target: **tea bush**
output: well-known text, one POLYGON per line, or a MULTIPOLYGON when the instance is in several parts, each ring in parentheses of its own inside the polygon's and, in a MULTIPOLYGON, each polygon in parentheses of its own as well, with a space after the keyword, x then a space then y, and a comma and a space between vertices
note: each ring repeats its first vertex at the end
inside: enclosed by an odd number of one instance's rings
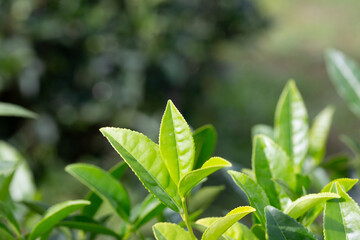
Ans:
MULTIPOLYGON (((159 144, 155 143, 143 134, 124 128, 105 127, 100 130, 124 161, 119 163, 107 172, 91 164, 79 163, 68 165, 65 170, 91 190, 84 199, 67 201, 51 206, 35 201, 29 201, 24 195, 26 189, 21 189, 21 185, 32 180, 25 162, 10 145, 3 143, 3 147, 13 153, 8 161, 3 155, 1 163, 0 239, 47 239, 61 236, 70 239, 94 239, 106 236, 118 239, 140 238, 145 239, 140 228, 150 221, 159 221, 152 226, 154 237, 159 240, 185 239, 222 239, 235 240, 266 239, 271 240, 286 239, 309 239, 344 240, 360 238, 360 207, 348 193, 359 179, 339 178, 331 179, 342 174, 341 169, 334 169, 329 173, 326 169, 340 162, 335 158, 324 163, 326 143, 334 112, 330 105, 317 115, 310 126, 306 107, 294 81, 290 80, 282 92, 275 111, 274 127, 261 124, 253 127, 252 169, 232 170, 227 171, 236 185, 246 194, 250 206, 240 206, 230 211, 223 217, 199 218, 209 204, 222 190, 223 186, 212 186, 202 187, 202 183, 213 173, 221 169, 231 167, 231 163, 220 157, 212 156, 216 141, 216 132, 212 126, 207 125, 193 131, 173 103, 169 100, 162 118, 159 134, 159 144), (150 193, 139 205, 132 206, 127 191, 119 180, 128 166, 131 169, 150 193), (182 222, 170 223, 164 213, 165 209, 180 215, 182 222), (112 214, 100 217, 96 214, 104 202, 112 209, 112 214), (107 223, 113 214, 122 220, 117 228, 109 227, 107 223), (250 213, 252 217, 252 223, 250 227, 238 221, 250 213), (40 216, 38 220, 28 217, 28 211, 40 216)), ((329 72, 345 98, 349 100, 351 108, 356 113, 360 94, 355 91, 359 72, 353 62, 337 52, 329 52, 328 57, 329 72)), ((36 115, 20 107, 3 103, 0 106, 0 115, 8 115, 26 117, 36 117, 36 115)))

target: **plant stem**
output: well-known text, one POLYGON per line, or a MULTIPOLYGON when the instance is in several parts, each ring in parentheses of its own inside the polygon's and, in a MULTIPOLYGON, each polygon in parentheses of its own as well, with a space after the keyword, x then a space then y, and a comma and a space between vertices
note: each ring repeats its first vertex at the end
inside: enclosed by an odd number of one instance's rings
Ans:
POLYGON ((181 198, 182 203, 183 207, 183 214, 181 214, 184 221, 189 232, 191 236, 192 240, 196 240, 196 238, 194 234, 191 226, 191 222, 188 220, 190 220, 188 214, 186 203, 186 199, 185 198, 181 198))

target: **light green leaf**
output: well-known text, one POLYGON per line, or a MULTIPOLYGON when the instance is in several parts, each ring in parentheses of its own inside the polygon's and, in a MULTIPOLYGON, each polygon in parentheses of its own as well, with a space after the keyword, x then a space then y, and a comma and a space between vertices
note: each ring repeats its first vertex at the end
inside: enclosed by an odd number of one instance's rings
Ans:
POLYGON ((355 114, 360 118, 360 78, 359 80, 360 73, 360 69, 356 62, 349 58, 339 51, 335 50, 328 50, 326 53, 326 64, 328 73, 340 96, 347 102, 350 109, 355 114))
POLYGON ((169 99, 162 120, 160 128, 159 144, 161 156, 163 160, 169 171, 171 177, 176 184, 177 184, 184 175, 192 170, 194 166, 195 151, 195 147, 193 138, 189 127, 185 120, 181 114, 169 99))
POLYGON ((297 239, 306 240, 316 240, 315 236, 311 233, 303 226, 294 219, 277 209, 271 206, 267 206, 265 209, 266 219, 266 227, 268 235, 268 240, 293 240, 297 239))
MULTIPOLYGON (((92 203, 88 206, 86 206, 82 209, 82 213, 84 216, 91 217, 95 216, 96 213, 100 207, 103 201, 97 194, 91 191, 87 196, 86 199, 92 203)), ((114 167, 109 170, 110 175, 116 179, 119 179, 124 173, 127 168, 127 164, 125 162, 121 162, 117 164, 114 167)))
MULTIPOLYGON (((332 185, 336 182, 345 190, 345 192, 349 191, 358 181, 358 179, 355 179, 344 178, 340 179, 336 179, 327 184, 321 191, 322 193, 329 192, 332 185)), ((308 226, 323 212, 325 204, 325 202, 317 205, 307 213, 301 221, 304 226, 308 226)))
POLYGON ((17 150, 12 146, 4 141, 0 141, 0 200, 5 201, 10 193, 12 200, 19 201, 32 199, 35 193, 35 186, 32 174, 25 160, 17 150))
POLYGON ((325 154, 326 147, 326 143, 331 125, 334 112, 334 108, 330 106, 328 106, 318 114, 315 118, 311 128, 309 132, 309 151, 313 158, 314 158, 315 162, 318 166, 322 161, 325 154))
POLYGON ((191 194, 189 198, 187 208, 188 206, 188 212, 190 213, 194 213, 195 211, 207 209, 209 206, 215 199, 225 188, 224 186, 205 186, 198 190, 195 194, 191 194))
POLYGON ((273 140, 274 140, 274 131, 272 127, 268 125, 262 124, 258 124, 254 126, 253 126, 251 130, 252 139, 257 135, 261 134, 266 136, 273 140))
POLYGON ((7 223, 8 222, 12 229, 13 229, 17 236, 20 236, 21 234, 20 226, 19 225, 13 213, 11 208, 9 206, 2 202, 0 202, 0 219, 4 219, 7 223))
POLYGON ((266 194, 260 185, 255 182, 249 177, 245 174, 231 170, 227 172, 231 175, 231 176, 236 184, 244 191, 247 196, 249 200, 250 205, 256 209, 255 215, 256 215, 262 225, 265 226, 265 215, 264 210, 267 205, 270 205, 269 201, 266 195, 266 194))
POLYGON ((186 240, 192 240, 191 236, 189 233, 179 226, 175 224, 169 223, 158 223, 153 226, 153 232, 157 240, 173 240, 177 239, 186 240))
POLYGON ((242 218, 250 213, 251 213, 257 210, 253 208, 248 206, 243 206, 245 207, 240 207, 236 208, 231 211, 225 216, 221 218, 220 218, 209 226, 204 233, 202 237, 202 240, 216 240, 224 233, 234 224, 242 218))
POLYGON ((111 128, 103 128, 100 130, 109 141, 116 151, 122 156, 124 160, 130 167, 148 190, 163 202, 167 206, 173 210, 179 212, 181 208, 181 201, 177 191, 177 187, 172 180, 166 167, 161 158, 158 146, 144 135, 127 129, 111 128))
POLYGON ((195 147, 195 152, 194 169, 197 169, 201 167, 212 155, 215 149, 217 139, 217 135, 215 129, 212 125, 205 125, 195 130, 194 134, 193 132, 193 136, 195 147))
POLYGON ((95 166, 88 164, 71 164, 66 167, 66 171, 101 197, 111 205, 119 216, 127 222, 129 217, 130 211, 130 201, 127 193, 124 187, 114 178, 109 174, 103 170, 95 166))
POLYGON ((254 139, 252 161, 254 171, 257 182, 264 190, 268 197, 270 202, 274 207, 281 208, 280 202, 280 198, 287 198, 286 194, 281 194, 280 188, 276 186, 272 179, 277 178, 286 181, 294 190, 296 185, 296 181, 293 167, 288 157, 284 151, 274 142, 269 138, 264 135, 257 135, 254 139))
POLYGON ((358 205, 344 190, 338 182, 334 182, 331 187, 330 191, 337 194, 342 197, 339 199, 334 199, 326 202, 325 206, 324 223, 324 234, 325 240, 356 240, 360 239, 360 209, 358 205))
POLYGON ((34 228, 31 233, 29 237, 29 240, 34 240, 41 236, 46 235, 50 232, 55 225, 66 217, 73 212, 77 210, 78 210, 86 205, 88 205, 91 203, 89 201, 81 200, 75 200, 73 201, 69 201, 63 202, 53 206, 50 208, 48 210, 44 216, 41 220, 34 228))
POLYGON ((267 240, 266 235, 266 233, 264 227, 260 224, 253 224, 252 228, 251 226, 251 232, 258 238, 256 239, 263 240, 267 240))
POLYGON ((327 193, 323 193, 313 194, 309 194, 299 198, 295 201, 289 206, 285 209, 284 213, 288 214, 292 218, 296 219, 300 217, 308 211, 314 207, 327 201, 328 200, 335 198, 339 198, 340 196, 336 194, 332 193, 327 193))
POLYGON ((343 178, 339 178, 341 179, 336 179, 332 181, 322 188, 321 192, 330 192, 330 190, 333 184, 336 182, 346 191, 344 192, 348 192, 359 180, 357 179, 343 178))
POLYGON ((38 115, 20 106, 13 104, 10 103, 0 102, 0 116, 8 116, 17 117, 32 118, 36 118, 37 116, 38 115))
POLYGON ((200 169, 193 170, 182 177, 179 183, 179 192, 180 196, 184 197, 198 184, 206 177, 216 171, 222 168, 227 167, 231 167, 231 163, 230 163, 224 159, 219 157, 213 157, 206 161, 200 169))
MULTIPOLYGON (((237 240, 239 239, 244 240, 255 240, 257 239, 250 229, 244 225, 238 222, 236 222, 218 239, 237 240)), ((210 218, 206 218, 200 219, 194 224, 197 229, 202 232, 205 232, 208 227, 209 227, 215 222, 220 219, 222 218, 220 217, 208 217, 210 218)))
POLYGON ((297 168, 299 173, 308 150, 308 117, 306 109, 301 96, 293 80, 290 80, 287 84, 282 93, 277 105, 275 115, 275 127, 274 129, 276 142, 284 149, 297 168))
POLYGON ((256 181, 255 174, 253 170, 249 168, 243 168, 242 167, 241 172, 245 174, 253 180, 256 181))
POLYGON ((138 207, 133 209, 132 212, 134 215, 134 221, 133 219, 134 224, 133 224, 136 229, 140 228, 143 225, 159 214, 165 209, 165 205, 164 205, 156 198, 151 194, 149 194, 138 207))

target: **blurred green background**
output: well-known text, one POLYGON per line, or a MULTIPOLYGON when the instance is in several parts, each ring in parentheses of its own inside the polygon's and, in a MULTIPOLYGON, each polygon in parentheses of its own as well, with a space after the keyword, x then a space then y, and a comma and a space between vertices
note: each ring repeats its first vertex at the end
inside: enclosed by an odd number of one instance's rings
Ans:
MULTIPOLYGON (((21 105, 36 112, 41 116, 36 120, 5 118, 0 119, 0 136, 14 145, 25 155, 34 173, 39 192, 47 202, 51 203, 82 196, 87 190, 63 171, 64 165, 74 162, 90 162, 107 169, 120 159, 97 129, 106 126, 130 128, 144 133, 156 142, 161 118, 167 99, 172 99, 189 123, 194 129, 208 123, 213 124, 219 133, 216 154, 229 160, 238 168, 250 165, 251 142, 250 131, 252 126, 259 123, 272 125, 275 106, 286 81, 291 78, 295 79, 308 108, 311 119, 322 109, 331 103, 337 108, 328 146, 328 153, 335 153, 347 150, 338 138, 340 134, 358 135, 358 121, 336 93, 327 76, 323 58, 324 49, 336 47, 356 59, 360 59, 360 28, 359 1, 351 0, 288 1, 284 0, 263 1, 237 0, 107 0, 100 1, 41 0, 1 0, 0 8, 0 100, 21 105)), ((211 184, 224 183, 223 174, 209 180, 211 184)), ((129 173, 125 180, 129 184, 141 184, 129 173)), ((134 195, 133 200, 143 197, 144 191, 134 195)), ((231 190, 222 196, 227 199, 231 198, 231 190)), ((240 201, 236 195, 233 200, 238 206, 240 201)))

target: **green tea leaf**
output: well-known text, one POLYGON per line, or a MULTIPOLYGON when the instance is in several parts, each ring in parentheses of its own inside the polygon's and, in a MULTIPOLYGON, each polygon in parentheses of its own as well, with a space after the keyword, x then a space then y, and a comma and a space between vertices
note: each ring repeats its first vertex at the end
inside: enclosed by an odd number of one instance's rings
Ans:
POLYGON ((309 132, 309 151, 313 158, 314 158, 315 162, 318 166, 322 161, 325 154, 326 144, 334 112, 334 108, 330 106, 328 106, 318 114, 315 118, 312 126, 309 132))
POLYGON ((324 234, 325 240, 355 240, 360 239, 360 209, 358 205, 344 190, 338 182, 334 182, 331 187, 330 191, 337 194, 342 197, 339 199, 334 199, 327 201, 325 205, 324 224, 324 234))
POLYGON ((50 206, 46 204, 41 202, 29 201, 21 201, 22 205, 23 204, 31 210, 36 213, 40 215, 43 215, 47 210, 50 206))
POLYGON ((304 239, 312 240, 316 240, 315 236, 311 233, 303 226, 294 219, 277 209, 271 206, 267 206, 265 209, 266 219, 266 227, 268 235, 268 240, 291 240, 299 239, 306 240, 304 239))
POLYGON ((151 194, 150 193, 136 209, 133 209, 134 215, 134 221, 133 219, 134 224, 133 224, 136 229, 140 228, 141 226, 145 224, 153 218, 161 213, 165 208, 165 206, 156 198, 151 194))
POLYGON ((266 206, 270 205, 269 201, 266 194, 260 185, 255 182, 249 177, 245 174, 231 170, 227 172, 231 175, 231 176, 236 184, 244 191, 247 196, 249 200, 250 205, 256 209, 255 215, 256 215, 262 225, 265 226, 265 215, 264 210, 266 206))
POLYGON ((46 235, 50 232, 55 225, 70 214, 75 211, 78 210, 86 205, 88 205, 91 203, 89 201, 81 200, 75 200, 73 201, 69 201, 63 202, 53 206, 50 208, 48 210, 44 216, 33 229, 29 237, 29 240, 34 240, 41 236, 46 235))
POLYGON ((256 211, 257 210, 253 208, 248 206, 243 206, 245 207, 240 207, 236 208, 231 211, 225 216, 221 218, 220 218, 213 223, 207 228, 202 237, 202 240, 216 240, 224 233, 234 224, 242 218, 252 212, 256 211))
MULTIPOLYGON (((340 179, 336 179, 327 184, 321 191, 322 193, 329 192, 332 185, 336 182, 345 190, 345 192, 349 191, 358 181, 358 179, 355 179, 344 178, 340 179)), ((307 213, 301 221, 304 226, 308 226, 323 212, 325 204, 325 202, 317 205, 307 213)))
POLYGON ((298 196, 284 180, 280 179, 272 179, 287 195, 292 201, 296 200, 298 197, 298 196))
POLYGON ((194 169, 196 169, 201 168, 201 167, 212 155, 215 149, 216 144, 217 136, 215 129, 212 125, 205 125, 195 130, 194 134, 193 132, 193 136, 195 147, 195 152, 194 169))
POLYGON ((254 139, 255 136, 260 134, 268 137, 273 140, 274 140, 274 131, 272 127, 268 125, 262 124, 258 124, 254 126, 253 126, 251 130, 252 139, 254 139))
POLYGON ((19 235, 20 237, 21 233, 20 227, 13 213, 11 208, 3 202, 0 202, 0 218, 4 219, 5 221, 9 223, 12 228, 15 232, 18 237, 19 235))
POLYGON ((281 208, 280 201, 279 202, 280 197, 284 198, 288 196, 284 195, 286 194, 280 195, 280 190, 271 179, 276 178, 281 179, 285 181, 295 189, 296 182, 294 170, 290 161, 288 157, 284 151, 274 142, 269 138, 264 135, 257 135, 254 139, 252 161, 253 168, 257 182, 264 190, 267 195, 270 202, 274 207, 281 208))
POLYGON ((1 227, 0 228, 0 240, 15 240, 15 239, 11 233, 5 229, 1 227))
POLYGON ((169 100, 161 122, 160 130, 159 143, 161 156, 163 160, 169 171, 171 177, 176 184, 177 184, 184 175, 192 170, 194 166, 195 151, 195 147, 193 138, 189 127, 185 120, 181 114, 170 100, 169 100))
MULTIPOLYGON (((86 199, 92 203, 88 206, 85 206, 82 210, 82 214, 85 216, 91 217, 95 216, 96 213, 100 207, 103 201, 97 194, 91 191, 87 196, 86 199)), ((109 170, 110 175, 116 179, 119 179, 124 173, 127 168, 127 164, 125 162, 121 162, 117 164, 114 167, 109 170)))
POLYGON ((157 240, 172 240, 176 239, 187 240, 192 240, 191 235, 186 231, 182 228, 175 224, 169 223, 158 223, 153 226, 153 232, 157 240))
POLYGON ((193 170, 182 177, 179 183, 179 192, 180 196, 184 197, 198 184, 206 177, 216 171, 222 168, 231 166, 231 163, 230 163, 224 159, 219 157, 213 157, 204 163, 204 165, 199 169, 193 170))
POLYGON ((65 220, 58 223, 57 226, 61 226, 70 228, 75 229, 77 229, 93 233, 98 234, 106 235, 115 237, 117 239, 121 239, 121 237, 113 231, 110 229, 102 225, 97 222, 91 220, 91 219, 83 221, 74 219, 75 220, 71 219, 69 220, 65 220))
POLYGON ((191 194, 189 198, 187 208, 188 206, 188 212, 190 213, 194 213, 195 211, 207 209, 209 206, 215 199, 225 188, 224 186, 205 186, 198 190, 195 194, 191 194))
POLYGON ((299 173, 308 150, 308 117, 306 109, 301 96, 295 84, 295 82, 291 80, 287 84, 282 93, 277 105, 275 115, 275 127, 274 129, 276 142, 284 149, 297 168, 299 173))
POLYGON ((66 167, 66 171, 69 173, 105 200, 111 205, 119 216, 127 222, 129 217, 130 211, 130 201, 127 193, 124 187, 114 178, 109 174, 103 170, 99 168, 92 165, 78 163, 80 164, 71 164, 66 167))
MULTIPOLYGON (((238 222, 236 222, 228 229, 225 232, 219 239, 234 240, 239 240, 237 239, 246 240, 255 240, 257 239, 250 229, 244 225, 238 222)), ((207 228, 211 226, 213 223, 222 218, 220 217, 208 217, 210 218, 206 218, 200 219, 194 224, 197 229, 202 232, 205 232, 207 228)))
POLYGON ((254 224, 251 229, 251 232, 258 238, 256 239, 263 240, 267 240, 266 235, 266 233, 264 227, 260 224, 254 224))
POLYGON ((171 178, 167 169, 161 158, 158 146, 144 135, 127 129, 111 128, 103 128, 100 130, 117 152, 122 156, 124 160, 130 167, 148 190, 163 202, 167 206, 173 210, 179 212, 181 208, 181 201, 177 191, 177 187, 171 178))
POLYGON ((35 186, 32 174, 29 169, 28 165, 25 160, 17 150, 11 145, 4 141, 0 141, 0 200, 5 201, 11 196, 12 200, 19 201, 32 199, 35 193, 35 186))
POLYGON ((360 78, 359 80, 360 73, 360 69, 356 62, 349 58, 339 51, 335 50, 328 50, 326 53, 326 64, 328 73, 337 91, 342 98, 347 102, 350 109, 353 113, 360 117, 360 78))
POLYGON ((330 192, 330 190, 332 186, 335 182, 339 184, 345 191, 346 192, 347 192, 359 181, 358 179, 342 178, 340 179, 336 179, 332 181, 325 186, 324 187, 321 191, 322 192, 330 192))
POLYGON ((289 206, 285 209, 284 213, 288 214, 292 218, 296 219, 303 215, 304 214, 312 208, 327 201, 328 200, 335 198, 339 198, 340 196, 336 194, 332 193, 327 193, 323 193, 313 194, 309 194, 299 198, 295 201, 289 206))
POLYGON ((38 115, 20 106, 14 104, 2 102, 0 102, 0 116, 18 117, 29 118, 36 118, 37 116, 38 115))

